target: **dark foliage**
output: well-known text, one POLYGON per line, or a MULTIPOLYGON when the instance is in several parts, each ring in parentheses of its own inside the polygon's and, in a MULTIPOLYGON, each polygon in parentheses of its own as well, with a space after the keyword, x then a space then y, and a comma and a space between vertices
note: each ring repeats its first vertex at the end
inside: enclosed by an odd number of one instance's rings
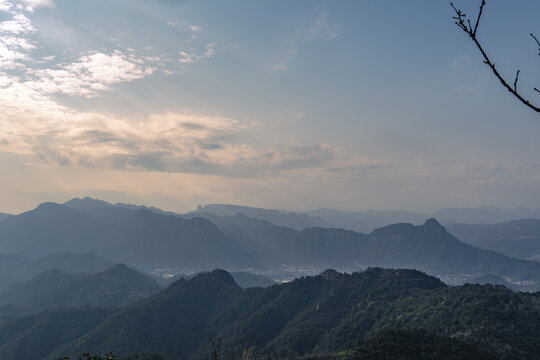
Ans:
MULTIPOLYGON (((120 357, 143 351, 157 351, 174 358, 191 359, 208 359, 211 350, 208 336, 223 338, 221 354, 223 359, 238 359, 247 345, 257 347, 260 357, 273 358, 277 355, 281 358, 304 357, 317 354, 329 354, 353 347, 359 339, 364 339, 377 329, 394 328, 409 330, 425 330, 430 333, 475 345, 475 349, 482 347, 500 355, 502 359, 532 359, 540 352, 540 294, 515 293, 501 286, 483 285, 468 285, 457 287, 447 287, 437 279, 413 270, 387 270, 375 268, 362 273, 347 275, 331 271, 319 276, 299 279, 291 283, 264 288, 240 289, 228 273, 217 271, 200 275, 190 280, 179 280, 160 294, 136 304, 114 315, 87 333, 56 349, 48 358, 53 359, 66 355, 73 356, 88 349, 104 351, 114 350, 120 357)), ((447 343, 443 338, 441 346, 462 346, 457 343, 447 343)), ((432 338, 434 345, 438 338, 432 338)))
POLYGON ((326 359, 330 360, 447 360, 494 360, 499 359, 498 355, 479 346, 451 338, 429 333, 424 330, 385 329, 370 334, 367 338, 363 339, 352 349, 338 353, 326 359))

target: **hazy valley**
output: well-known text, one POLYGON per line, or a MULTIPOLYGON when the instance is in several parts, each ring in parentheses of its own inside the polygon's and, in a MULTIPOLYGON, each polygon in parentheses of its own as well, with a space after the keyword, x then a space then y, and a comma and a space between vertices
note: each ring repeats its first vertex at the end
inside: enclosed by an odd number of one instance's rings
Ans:
MULTIPOLYGON (((6 216, 0 223, 0 355, 6 359, 55 359, 66 354, 75 357, 86 351, 113 351, 123 357, 136 353, 160 359, 177 358, 204 359, 209 353, 208 333, 223 338, 223 357, 237 358, 247 342, 267 357, 303 357, 321 353, 348 356, 370 353, 371 346, 385 346, 393 338, 390 351, 398 351, 401 338, 416 346, 427 343, 435 349, 443 345, 487 359, 530 358, 535 352, 540 321, 519 319, 540 317, 538 293, 540 286, 540 263, 534 261, 539 242, 537 220, 531 219, 489 224, 449 223, 446 228, 433 218, 423 220, 419 226, 406 223, 387 224, 366 234, 325 225, 330 219, 303 213, 223 205, 204 206, 186 214, 175 214, 151 207, 109 203, 89 198, 71 200, 63 204, 45 203, 19 215, 6 216), (48 340, 29 349, 23 345, 32 339, 42 338, 46 332, 48 340), (505 254, 504 244, 522 252, 505 254), (512 319, 512 336, 504 330, 512 319), (63 331, 50 331, 62 325, 63 331)), ((363 218, 356 212, 356 221, 372 221, 371 215, 363 218)), ((386 216, 396 216, 402 212, 385 212, 386 216)))

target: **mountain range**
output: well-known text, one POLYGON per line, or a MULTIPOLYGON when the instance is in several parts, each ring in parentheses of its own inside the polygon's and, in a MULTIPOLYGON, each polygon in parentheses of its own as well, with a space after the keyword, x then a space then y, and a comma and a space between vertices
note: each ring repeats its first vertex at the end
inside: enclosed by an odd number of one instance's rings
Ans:
POLYGON ((11 216, 0 223, 0 253, 17 254, 32 257, 43 257, 55 252, 92 252, 119 262, 135 265, 142 268, 173 265, 181 265, 190 269, 206 269, 209 264, 213 266, 230 266, 236 264, 249 265, 254 264, 246 256, 209 221, 201 218, 185 219, 176 216, 164 215, 145 210, 131 210, 120 207, 102 207, 77 210, 64 205, 45 202, 33 210, 16 216, 11 216))
POLYGON ((516 259, 488 250, 481 250, 458 240, 433 218, 418 226, 404 223, 391 225, 375 230, 369 234, 363 234, 341 229, 310 228, 299 231, 274 225, 264 220, 251 219, 239 214, 232 216, 217 216, 206 213, 198 213, 210 220, 229 237, 244 243, 259 261, 268 266, 280 263, 292 263, 306 267, 310 266, 320 269, 326 267, 335 267, 350 271, 367 266, 379 266, 397 268, 415 268, 444 278, 450 283, 457 284, 469 281, 475 281, 476 277, 486 275, 496 276, 502 281, 506 279, 522 290, 538 290, 540 263, 516 259))
POLYGON ((476 353, 487 359, 534 359, 540 350, 540 294, 515 293, 501 286, 483 285, 466 285, 450 288, 439 280, 414 270, 390 270, 372 268, 362 272, 347 275, 330 269, 318 276, 301 278, 289 283, 263 288, 241 289, 229 273, 219 270, 201 274, 189 280, 180 279, 159 293, 116 312, 89 309, 49 312, 15 320, 0 326, 0 356, 4 359, 56 359, 66 356, 75 357, 87 351, 103 353, 113 351, 121 358, 133 353, 158 352, 173 358, 208 359, 211 349, 209 336, 222 339, 222 359, 239 358, 245 346, 256 346, 260 358, 295 358, 344 351, 369 351, 369 344, 378 344, 399 332, 404 338, 392 348, 405 348, 404 339, 410 339, 413 346, 435 351, 447 348, 467 352, 469 358, 476 353), (48 341, 38 341, 31 347, 23 345, 44 335, 48 341), (95 315, 89 326, 85 323, 93 311, 95 315), (419 339, 427 341, 422 346, 419 339))
POLYGON ((186 214, 189 215, 204 212, 220 216, 242 214, 249 217, 268 221, 276 225, 283 226, 299 230, 309 227, 336 227, 359 232, 368 233, 377 228, 383 227, 391 224, 404 222, 419 225, 429 218, 436 218, 445 225, 456 223, 473 224, 491 224, 520 219, 536 218, 540 219, 540 209, 533 209, 519 208, 506 210, 485 206, 477 208, 449 208, 426 213, 404 211, 386 210, 348 211, 330 209, 320 209, 301 212, 294 212, 283 210, 273 210, 226 204, 210 204, 203 206, 199 206, 196 211, 186 214))
POLYGON ((451 284, 459 284, 479 278, 496 278, 521 290, 536 290, 540 288, 540 263, 512 258, 490 250, 482 250, 460 241, 452 235, 434 218, 418 226, 405 223, 389 225, 365 234, 343 229, 316 227, 299 230, 276 225, 264 220, 250 218, 241 214, 220 216, 201 211, 181 217, 140 208, 131 209, 92 199, 78 199, 64 204, 44 203, 31 211, 5 219, 0 224, 0 252, 29 256, 46 256, 54 252, 89 252, 148 271, 171 268, 177 273, 198 271, 217 267, 232 270, 254 269, 267 274, 284 273, 284 267, 292 269, 289 279, 300 275, 306 269, 313 273, 330 267, 348 271, 353 271, 371 266, 398 268, 414 268, 440 277, 451 284))
POLYGON ((512 257, 537 260, 540 260, 540 219, 522 219, 512 221, 494 224, 452 224, 447 226, 450 232, 462 240, 480 248, 488 249, 502 253, 512 257))

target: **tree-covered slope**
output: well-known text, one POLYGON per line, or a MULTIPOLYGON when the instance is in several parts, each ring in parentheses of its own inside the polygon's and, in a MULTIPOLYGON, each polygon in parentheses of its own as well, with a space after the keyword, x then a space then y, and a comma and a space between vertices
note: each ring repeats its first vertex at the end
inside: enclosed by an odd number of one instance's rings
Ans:
POLYGON ((48 354, 64 344, 69 342, 86 333, 111 316, 113 310, 100 308, 82 308, 77 310, 72 309, 41 313, 12 321, 0 326, 0 358, 4 360, 41 360, 48 354))
POLYGON ((357 345, 352 348, 327 357, 326 360, 445 360, 495 360, 500 358, 497 354, 480 346, 452 338, 433 334, 423 330, 384 329, 376 332, 359 341, 357 345))
POLYGON ((503 287, 487 285, 446 286, 437 279, 413 270, 385 270, 377 268, 349 275, 328 271, 319 276, 299 279, 290 283, 264 288, 240 289, 227 272, 219 271, 200 275, 191 280, 180 280, 159 294, 131 306, 108 319, 91 331, 54 351, 48 358, 53 359, 65 355, 73 356, 88 350, 103 352, 113 350, 121 356, 144 351, 158 351, 175 358, 206 359, 209 353, 208 335, 223 337, 224 358, 236 358, 248 344, 255 346, 264 354, 280 353, 284 356, 307 356, 315 354, 329 354, 349 348, 375 330, 384 328, 423 329, 431 333, 483 346, 507 359, 531 359, 540 351, 540 294, 514 293, 503 287))

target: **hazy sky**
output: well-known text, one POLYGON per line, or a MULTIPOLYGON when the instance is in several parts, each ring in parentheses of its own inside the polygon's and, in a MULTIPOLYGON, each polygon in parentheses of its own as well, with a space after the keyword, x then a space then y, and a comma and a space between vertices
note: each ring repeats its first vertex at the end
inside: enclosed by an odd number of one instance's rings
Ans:
MULTIPOLYGON (((467 36, 454 25, 449 1, 405 1, 231 0, 0 0, 0 211, 15 213, 31 208, 43 201, 62 202, 76 196, 90 196, 112 201, 143 203, 181 212, 206 203, 229 203, 276 208, 303 209, 315 208, 428 210, 458 206, 540 207, 540 116, 522 105, 500 86, 467 36)), ((530 32, 539 34, 540 1, 488 0, 478 35, 501 72, 512 81, 517 68, 521 68, 520 90, 538 104, 540 96, 531 89, 540 86, 540 56, 530 32)), ((474 15, 481 1, 455 0, 456 5, 474 15)))

